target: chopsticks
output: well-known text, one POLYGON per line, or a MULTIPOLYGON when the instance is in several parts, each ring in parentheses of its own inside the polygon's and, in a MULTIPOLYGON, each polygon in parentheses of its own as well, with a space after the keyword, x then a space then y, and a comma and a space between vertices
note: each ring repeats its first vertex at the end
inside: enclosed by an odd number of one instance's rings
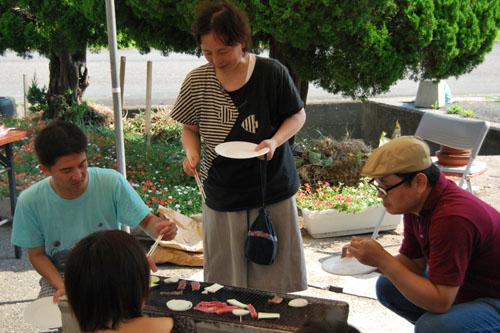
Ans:
POLYGON ((155 241, 155 242, 150 249, 146 256, 150 256, 150 258, 157 247, 163 236, 162 234, 159 234, 155 241))
MULTIPOLYGON (((199 176, 198 172, 195 169, 195 179, 198 187, 201 194, 203 203, 205 203, 206 195, 203 188, 203 185, 199 176)), ((188 151, 186 151, 186 155, 188 159, 191 166, 192 168, 193 166, 193 161, 191 156, 188 151)))

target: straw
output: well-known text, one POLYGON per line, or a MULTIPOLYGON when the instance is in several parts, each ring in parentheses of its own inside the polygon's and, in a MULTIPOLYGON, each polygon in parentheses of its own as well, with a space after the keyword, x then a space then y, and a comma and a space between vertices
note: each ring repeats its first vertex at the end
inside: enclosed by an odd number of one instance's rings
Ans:
POLYGON ((150 256, 150 258, 157 247, 162 238, 163 235, 161 234, 159 234, 155 241, 155 242, 152 246, 147 254, 147 256, 150 256))
POLYGON ((371 237, 371 239, 375 240, 378 236, 379 230, 380 232, 381 225, 384 219, 386 212, 386 210, 384 209, 375 228, 371 237))
MULTIPOLYGON (((203 185, 199 176, 198 172, 195 169, 195 179, 198 187, 201 194, 203 203, 205 203, 206 195, 204 191, 203 185)), ((193 166, 193 161, 191 156, 187 150, 186 153, 190 164, 192 168, 193 166)))

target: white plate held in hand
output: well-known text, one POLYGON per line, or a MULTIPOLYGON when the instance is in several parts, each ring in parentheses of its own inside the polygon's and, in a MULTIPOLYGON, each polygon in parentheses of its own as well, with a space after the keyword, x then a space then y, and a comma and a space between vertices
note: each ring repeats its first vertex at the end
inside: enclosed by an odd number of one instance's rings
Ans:
POLYGON ((41 298, 36 300, 27 306, 24 312, 24 317, 25 321, 41 329, 48 329, 60 327, 62 326, 61 315, 58 305, 53 303, 53 296, 41 298))
POLYGON ((327 272, 338 275, 351 275, 368 274, 373 272, 377 270, 377 268, 360 263, 355 257, 343 257, 345 258, 338 257, 334 257, 324 261, 322 264, 322 268, 327 272))
POLYGON ((216 153, 220 155, 228 158, 239 159, 246 159, 261 156, 269 152, 269 148, 264 148, 258 151, 254 151, 257 146, 258 145, 250 142, 236 141, 232 141, 228 142, 225 142, 216 146, 215 149, 216 153))

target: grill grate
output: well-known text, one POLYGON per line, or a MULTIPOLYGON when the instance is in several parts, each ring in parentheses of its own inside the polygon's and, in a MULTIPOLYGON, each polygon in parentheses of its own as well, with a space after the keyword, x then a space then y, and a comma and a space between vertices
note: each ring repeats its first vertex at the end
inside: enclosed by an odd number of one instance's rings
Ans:
POLYGON ((145 313, 156 316, 160 315, 182 317, 193 319, 209 321, 217 321, 240 325, 248 325, 257 327, 289 331, 295 331, 308 321, 322 321, 326 319, 328 314, 335 310, 344 315, 342 320, 347 321, 348 309, 348 304, 344 302, 317 298, 286 294, 278 294, 258 290, 226 286, 215 293, 201 294, 204 288, 209 286, 213 283, 202 283, 199 291, 192 291, 189 281, 182 295, 160 295, 160 292, 177 290, 178 283, 167 284, 163 282, 164 278, 160 277, 159 285, 151 289, 150 297, 145 307, 145 313), (235 299, 246 304, 252 304, 257 312, 267 312, 280 313, 280 319, 265 319, 259 320, 248 315, 242 317, 242 321, 231 313, 218 315, 213 313, 206 313, 193 309, 201 301, 215 301, 224 302, 229 299, 235 299), (190 310, 181 312, 172 311, 167 308, 166 303, 172 299, 181 299, 191 301, 194 305, 190 310), (301 308, 292 308, 287 304, 293 298, 306 298, 310 304, 301 308), (275 294, 281 296, 284 300, 279 304, 269 304, 268 302, 275 294))

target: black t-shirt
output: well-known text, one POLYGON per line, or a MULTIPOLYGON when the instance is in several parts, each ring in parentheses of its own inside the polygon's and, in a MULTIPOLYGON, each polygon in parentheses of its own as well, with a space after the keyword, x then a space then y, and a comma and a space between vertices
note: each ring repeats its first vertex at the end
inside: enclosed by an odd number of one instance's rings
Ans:
MULTIPOLYGON (((244 141, 258 143, 273 136, 285 120, 301 110, 304 105, 286 68, 274 59, 256 57, 255 69, 247 83, 237 91, 227 92, 220 85, 211 65, 205 65, 194 71, 187 77, 172 113, 173 118, 183 123, 199 124, 201 134, 205 140, 205 147, 201 171, 204 179, 204 188, 207 195, 206 203, 210 208, 220 211, 236 211, 260 206, 262 202, 262 191, 260 165, 262 161, 256 158, 246 159, 232 159, 217 155, 214 151, 215 144, 230 141, 244 141), (216 106, 211 105, 213 95, 229 96, 229 99, 218 96, 216 106), (189 113, 193 111, 199 114, 195 116, 189 113), (202 79, 203 84, 196 83, 202 79)), ((266 203, 273 203, 289 198, 298 190, 299 181, 290 147, 287 142, 277 148, 272 159, 267 162, 267 190, 266 203)))

